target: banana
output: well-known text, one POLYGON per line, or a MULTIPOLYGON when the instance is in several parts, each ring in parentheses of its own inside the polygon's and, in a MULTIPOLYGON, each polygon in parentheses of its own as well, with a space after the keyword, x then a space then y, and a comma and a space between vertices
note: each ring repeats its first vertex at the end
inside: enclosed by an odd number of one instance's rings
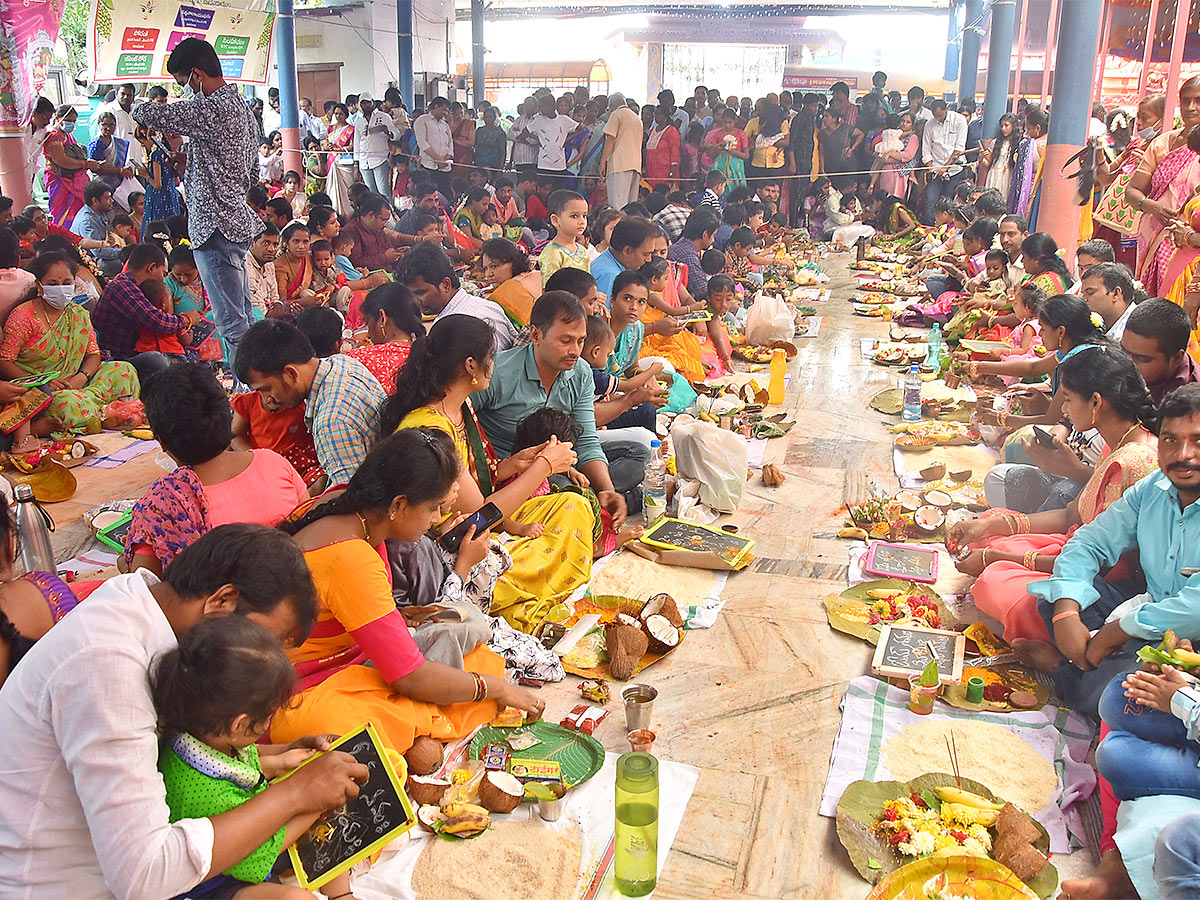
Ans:
POLYGON ((939 849, 934 852, 933 856, 938 857, 949 857, 962 855, 978 857, 986 857, 987 854, 972 850, 956 844, 956 845, 939 849))
POLYGON ((838 538, 846 539, 869 540, 869 535, 867 531, 858 527, 844 527, 839 530, 837 534, 838 538))
POLYGON ((441 830, 445 833, 458 834, 483 831, 489 826, 490 820, 486 811, 480 813, 470 812, 449 818, 443 825, 441 830))
POLYGON ((957 804, 982 810, 992 810, 999 811, 1003 809, 1005 804, 1000 802, 990 801, 977 794, 954 787, 948 786, 935 787, 934 791, 938 798, 945 803, 957 804))
POLYGON ((873 600, 890 600, 901 596, 904 592, 894 589, 873 589, 868 592, 868 597, 873 600))
POLYGON ((999 815, 999 810, 993 809, 982 809, 952 802, 942 802, 941 813, 944 820, 961 824, 976 824, 988 827, 995 823, 999 815))
POLYGON ((1171 651, 1183 666, 1189 667, 1200 666, 1200 653, 1177 648, 1171 651))
POLYGON ((446 815, 448 819, 464 815, 475 814, 479 814, 488 815, 488 810, 481 806, 457 800, 442 808, 442 812, 446 815))

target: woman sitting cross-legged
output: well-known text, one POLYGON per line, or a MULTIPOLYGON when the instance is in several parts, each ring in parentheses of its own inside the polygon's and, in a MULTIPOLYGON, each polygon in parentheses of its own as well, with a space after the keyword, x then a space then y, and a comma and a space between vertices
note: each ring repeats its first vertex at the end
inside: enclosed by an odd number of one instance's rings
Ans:
MULTIPOLYGON (((451 437, 433 428, 405 429, 376 443, 343 492, 311 509, 297 521, 286 526, 304 553, 318 592, 318 620, 309 639, 289 654, 298 672, 297 695, 272 719, 271 740, 288 742, 309 733, 344 733, 370 720, 388 746, 403 754, 423 735, 442 741, 457 739, 490 720, 505 706, 519 707, 538 719, 545 704, 525 689, 503 680, 504 662, 483 645, 464 655, 462 669, 424 659, 394 599, 387 566, 377 549, 387 540, 416 541, 441 522, 456 500, 461 466, 451 437)), ((472 527, 461 542, 456 570, 460 578, 487 553, 487 533, 476 535, 472 527)))
POLYGON ((228 396, 210 368, 200 363, 176 364, 149 379, 142 393, 147 419, 158 441, 179 467, 158 479, 134 505, 132 522, 126 537, 124 562, 128 571, 145 567, 158 575, 185 548, 216 526, 233 523, 249 523, 276 526, 308 496, 305 481, 285 458, 269 449, 231 450, 232 411, 228 396))
MULTIPOLYGON (((1065 508, 1024 515, 1001 509, 954 524, 948 534, 950 546, 971 547, 970 553, 956 564, 960 571, 978 577, 970 590, 979 609, 1002 622, 1008 642, 1020 639, 1050 640, 1050 632, 1039 611, 1037 600, 1026 592, 1026 586, 1052 572, 1056 557, 1075 530, 1092 521, 1134 484, 1158 467, 1155 406, 1138 371, 1126 353, 1108 346, 1100 346, 1072 357, 1060 365, 1063 411, 1078 430, 1097 429, 1106 444, 1104 453, 1078 497, 1065 508)), ((1136 591, 1131 589, 1136 567, 1124 560, 1095 583, 1101 594, 1114 600, 1087 608, 1085 623, 1098 629, 1109 610, 1136 591)), ((1055 437, 1060 452, 1071 452, 1055 437)))

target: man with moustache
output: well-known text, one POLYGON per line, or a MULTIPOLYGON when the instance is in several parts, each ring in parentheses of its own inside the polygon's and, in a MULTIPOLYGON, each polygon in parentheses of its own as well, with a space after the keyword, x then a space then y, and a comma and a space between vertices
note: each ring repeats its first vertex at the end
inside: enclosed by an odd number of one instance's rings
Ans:
POLYGON ((1166 631, 1173 630, 1180 639, 1200 640, 1200 503, 1200 420, 1200 384, 1192 383, 1175 390, 1162 402, 1158 449, 1159 470, 1145 477, 1089 524, 1075 532, 1058 557, 1051 578, 1028 585, 1053 636, 1054 645, 1030 640, 1014 640, 1014 648, 1025 662, 1054 677, 1054 694, 1071 708, 1096 717, 1100 694, 1113 678, 1138 667, 1136 652, 1146 644, 1158 644, 1166 631), (1138 551, 1150 600, 1103 626, 1092 636, 1079 613, 1099 602, 1114 610, 1125 597, 1102 596, 1096 585, 1099 577, 1129 551, 1138 551))

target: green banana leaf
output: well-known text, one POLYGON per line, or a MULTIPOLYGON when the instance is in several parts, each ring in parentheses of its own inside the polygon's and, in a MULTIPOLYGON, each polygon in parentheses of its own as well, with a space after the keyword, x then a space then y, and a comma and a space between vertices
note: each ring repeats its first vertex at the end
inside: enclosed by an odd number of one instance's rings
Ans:
MULTIPOLYGON (((874 833, 873 826, 886 802, 943 786, 955 786, 992 800, 999 799, 985 785, 967 778, 958 779, 948 773, 929 773, 905 783, 894 781, 873 782, 857 781, 847 787, 838 804, 836 816, 836 831, 857 872, 869 883, 876 884, 889 874, 911 860, 896 853, 887 842, 874 833)), ((1051 862, 1027 885, 1041 898, 1049 897, 1058 886, 1058 873, 1051 862)), ((1049 837, 1042 825, 1030 817, 1041 836, 1033 845, 1045 854, 1049 853, 1049 837)))
POLYGON ((916 586, 934 601, 940 612, 943 628, 954 629, 957 623, 942 598, 927 586, 896 578, 887 578, 855 585, 834 596, 827 597, 824 601, 828 622, 832 628, 865 641, 872 645, 877 645, 881 628, 881 624, 869 624, 863 611, 866 605, 872 602, 868 595, 871 590, 881 589, 905 591, 916 586))
POLYGON ((901 413, 903 405, 903 393, 900 388, 895 387, 885 389, 872 397, 868 403, 871 408, 882 413, 892 415, 901 413))

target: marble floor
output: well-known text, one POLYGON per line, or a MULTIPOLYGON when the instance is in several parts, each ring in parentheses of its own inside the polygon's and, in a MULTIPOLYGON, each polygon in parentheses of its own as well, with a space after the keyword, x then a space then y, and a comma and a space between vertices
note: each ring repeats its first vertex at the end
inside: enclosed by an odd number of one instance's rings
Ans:
MULTIPOLYGON (((865 405, 870 395, 897 382, 897 370, 879 368, 860 356, 859 338, 885 336, 883 320, 854 317, 846 299, 851 284, 845 255, 828 260, 833 298, 817 310, 824 319, 819 337, 800 341, 784 407, 798 422, 789 435, 769 441, 764 461, 778 465, 788 479, 781 487, 767 488, 755 473, 733 522, 757 541, 757 560, 748 570, 730 577, 723 594, 728 603, 712 629, 692 631, 678 651, 638 677, 660 690, 655 712, 656 751, 662 758, 696 766, 702 771, 655 894, 660 900, 806 898, 861 900, 868 892, 836 840, 833 822, 816 814, 839 717, 838 703, 848 680, 869 670, 870 647, 828 628, 820 601, 845 586, 848 542, 835 539, 843 504, 866 499, 872 479, 886 489, 894 488, 890 438, 883 418, 865 405)), ((93 504, 118 496, 136 497, 160 472, 151 452, 113 470, 76 469, 81 485, 74 499, 50 508, 60 522, 54 544, 61 560, 92 544, 78 514, 93 504)), ((547 720, 556 721, 580 701, 574 676, 563 684, 544 687, 547 720)), ((596 735, 610 751, 627 751, 618 700, 596 735)), ((1088 867, 1082 858, 1071 871, 1088 867)))

